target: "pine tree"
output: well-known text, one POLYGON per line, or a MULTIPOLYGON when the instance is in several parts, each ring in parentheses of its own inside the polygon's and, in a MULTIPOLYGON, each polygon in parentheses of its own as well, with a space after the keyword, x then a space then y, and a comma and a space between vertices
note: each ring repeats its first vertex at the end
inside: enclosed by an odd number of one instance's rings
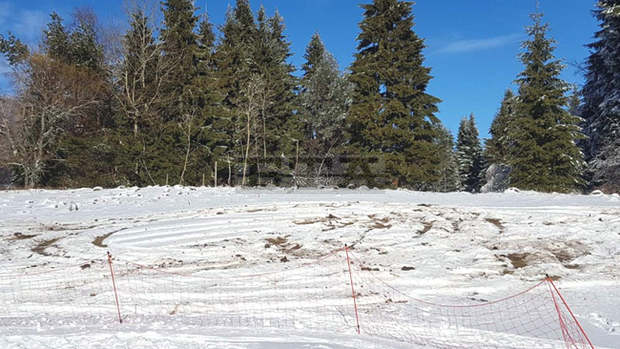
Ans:
POLYGON ((456 155, 458 166, 461 185, 461 189, 465 191, 474 193, 479 191, 482 185, 483 171, 483 164, 482 151, 479 138, 479 133, 475 123, 474 115, 472 113, 469 118, 463 118, 460 123, 457 140, 456 151, 456 155))
POLYGON ((588 137, 584 145, 585 154, 591 176, 591 186, 611 192, 620 192, 620 186, 620 23, 620 0, 603 0, 598 2, 598 7, 595 13, 596 17, 600 22, 601 30, 595 34, 597 41, 587 46, 592 50, 587 62, 586 84, 583 89, 584 104, 582 111, 582 115, 585 120, 584 130, 588 137))
POLYGON ((304 126, 305 149, 307 170, 307 176, 314 179, 314 185, 326 185, 325 179, 331 176, 337 151, 344 140, 345 119, 350 103, 351 84, 347 81, 347 77, 340 73, 336 60, 326 49, 319 35, 315 33, 307 47, 305 55, 306 61, 302 67, 304 73, 300 86, 300 113, 304 126))
POLYGON ((490 164, 497 164, 497 165, 509 163, 509 150, 511 146, 511 141, 509 137, 511 133, 510 129, 515 117, 515 106, 517 99, 511 90, 507 90, 502 101, 501 106, 492 123, 490 129, 491 138, 486 142, 485 153, 486 161, 490 164))
POLYGON ((357 178, 361 169, 364 182, 370 184, 403 186, 418 189, 429 189, 438 179, 438 162, 439 146, 436 141, 438 131, 434 125, 440 122, 435 116, 439 99, 426 93, 426 89, 431 77, 429 68, 423 66, 423 41, 413 31, 412 2, 396 0, 375 0, 370 4, 362 5, 365 17, 360 24, 361 32, 358 37, 359 45, 351 71, 350 79, 354 85, 353 102, 348 117, 350 140, 345 152, 350 157, 349 170, 350 177, 357 178))
POLYGON ((535 24, 527 29, 530 39, 522 44, 526 51, 520 55, 525 68, 517 80, 519 86, 519 102, 516 107, 514 127, 510 136, 515 145, 511 147, 510 164, 513 169, 511 175, 511 184, 521 189, 542 191, 571 192, 581 187, 583 183, 582 175, 584 165, 583 156, 576 143, 582 136, 578 126, 579 120, 565 109, 568 101, 565 95, 567 84, 559 78, 563 65, 553 57, 554 41, 546 37, 548 26, 542 23, 542 14, 531 15, 535 24))

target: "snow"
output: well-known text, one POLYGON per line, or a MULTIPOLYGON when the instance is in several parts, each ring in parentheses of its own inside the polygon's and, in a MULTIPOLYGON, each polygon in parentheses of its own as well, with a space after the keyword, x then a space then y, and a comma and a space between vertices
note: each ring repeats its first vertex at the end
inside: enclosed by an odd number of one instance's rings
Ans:
POLYGON ((505 193, 425 193, 402 190, 272 189, 198 188, 176 186, 140 188, 4 191, 0 196, 0 348, 415 348, 420 347, 565 348, 563 343, 546 338, 557 314, 553 313, 547 289, 539 287, 521 297, 494 304, 489 301, 515 295, 551 275, 595 346, 620 349, 620 195, 589 195, 545 194, 512 190, 505 193), (361 335, 357 334, 343 245, 349 245, 360 316, 361 335), (119 325, 105 255, 108 250, 113 255, 124 323, 119 325), (488 303, 489 318, 462 310, 439 310, 425 303, 466 305, 488 303), (527 317, 529 312, 537 316, 535 323, 510 330, 511 316, 527 317), (454 327, 460 321, 474 315, 468 326, 454 327))

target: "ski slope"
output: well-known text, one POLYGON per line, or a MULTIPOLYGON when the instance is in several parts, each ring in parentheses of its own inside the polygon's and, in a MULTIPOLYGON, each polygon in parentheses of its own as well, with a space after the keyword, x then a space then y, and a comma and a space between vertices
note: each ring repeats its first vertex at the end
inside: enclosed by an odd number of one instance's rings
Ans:
POLYGON ((547 291, 538 287, 526 295, 533 309, 524 308, 522 303, 497 303, 493 313, 469 313, 465 310, 434 311, 428 304, 479 305, 519 293, 551 275, 595 346, 620 349, 620 197, 616 195, 572 195, 509 191, 501 194, 431 193, 374 190, 254 189, 170 187, 10 191, 0 192, 0 307, 0 348, 15 348, 446 348, 565 348, 563 341, 541 338, 554 332, 553 311, 537 296, 547 291), (110 250, 117 273, 123 324, 118 324, 110 280, 106 276, 106 252, 110 250), (357 334, 344 245, 350 246, 353 278, 356 289, 361 335, 357 334), (454 323, 475 315, 474 321, 455 332, 454 323), (538 313, 535 322, 521 321, 531 313, 538 313), (516 329, 507 323, 523 324, 516 329))

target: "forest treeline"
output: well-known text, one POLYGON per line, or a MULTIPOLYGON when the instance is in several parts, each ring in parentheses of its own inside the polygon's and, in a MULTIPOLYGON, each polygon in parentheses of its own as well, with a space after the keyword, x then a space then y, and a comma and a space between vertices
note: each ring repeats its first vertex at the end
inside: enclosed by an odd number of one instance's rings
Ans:
POLYGON ((310 38, 301 68, 290 64, 291 53, 283 17, 277 12, 268 15, 263 7, 254 14, 248 0, 237 0, 218 31, 192 0, 165 0, 154 10, 144 1, 130 9, 128 30, 120 36, 103 30, 92 10, 78 8, 68 20, 52 12, 38 47, 30 47, 9 32, 0 36, 0 49, 12 68, 13 93, 0 98, 0 172, 16 187, 64 187, 136 185, 329 186, 361 185, 434 191, 500 191, 510 187, 548 192, 577 192, 595 189, 620 191, 620 0, 600 0, 594 13, 601 24, 586 64, 586 83, 580 90, 559 78, 564 65, 554 54, 555 45, 541 14, 533 14, 520 57, 524 70, 516 77, 517 91, 507 90, 490 130, 491 138, 482 144, 473 114, 462 119, 456 140, 436 116, 440 99, 426 92, 432 70, 424 64, 424 40, 415 34, 411 1, 375 0, 362 6, 364 14, 353 64, 341 72, 335 58, 326 48, 318 33, 310 38))

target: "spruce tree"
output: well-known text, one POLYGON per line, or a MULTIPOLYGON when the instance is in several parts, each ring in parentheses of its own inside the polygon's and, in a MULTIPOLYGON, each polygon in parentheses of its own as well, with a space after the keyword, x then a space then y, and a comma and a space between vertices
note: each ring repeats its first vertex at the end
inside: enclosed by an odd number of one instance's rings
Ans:
POLYGON ((461 186, 461 182, 459 172, 459 168, 454 148, 454 139, 450 131, 442 125, 436 125, 438 134, 437 142, 441 149, 439 156, 439 181, 434 185, 433 190, 440 192, 452 192, 460 190, 461 186))
POLYGON ((160 54, 160 49, 153 35, 153 29, 149 24, 149 19, 142 10, 138 9, 130 15, 130 28, 123 38, 123 59, 118 70, 118 92, 117 97, 119 108, 117 113, 115 133, 117 138, 118 150, 117 164, 120 173, 119 180, 122 184, 131 185, 154 185, 163 183, 155 181, 159 174, 156 170, 156 157, 161 156, 160 148, 168 149, 157 144, 163 123, 161 116, 161 107, 166 102, 161 99, 161 84, 165 81, 168 69, 163 66, 163 59, 160 54))
POLYGON ((76 10, 74 14, 75 22, 69 39, 71 46, 70 54, 72 63, 81 67, 86 67, 95 72, 102 74, 104 73, 104 57, 103 46, 98 40, 96 31, 97 25, 97 18, 92 9, 86 8, 76 10))
POLYGON ((346 76, 340 73, 336 60, 326 49, 319 35, 315 33, 307 47, 305 55, 306 61, 302 67, 304 74, 301 80, 300 89, 300 115, 303 120, 307 171, 307 176, 314 178, 314 184, 329 184, 324 181, 332 175, 338 149, 344 141, 345 118, 350 104, 351 85, 346 76))
POLYGON ((196 64, 197 36, 194 30, 198 21, 198 17, 194 15, 195 9, 191 0, 168 0, 163 3, 164 27, 160 33, 162 53, 164 58, 169 62, 170 71, 166 83, 166 99, 172 101, 165 111, 164 119, 176 121, 186 110, 181 109, 188 106, 187 90, 196 74, 196 64))
POLYGON ((59 60, 67 64, 71 63, 71 52, 69 38, 69 34, 63 23, 63 20, 55 11, 50 14, 51 19, 43 33, 43 39, 42 44, 44 52, 51 57, 59 60))
MULTIPOLYGON (((273 171, 279 171, 283 176, 291 173, 297 177, 298 173, 293 172, 297 167, 299 145, 302 140, 299 119, 293 116, 293 110, 297 109, 295 105, 295 95, 294 91, 297 81, 293 74, 295 67, 286 61, 291 56, 290 45, 284 34, 285 27, 283 18, 277 10, 272 17, 265 19, 264 9, 259 14, 258 39, 256 43, 254 60, 258 74, 262 77, 264 84, 264 89, 261 94, 260 111, 260 121, 263 125, 258 125, 261 130, 257 134, 260 149, 259 153, 263 160, 262 168, 273 171), (289 168, 282 167, 279 160, 278 153, 295 160, 289 168)), ((275 183, 279 181, 278 177, 273 179, 275 183)), ((263 170, 257 169, 259 176, 263 170)))
POLYGON ((314 74, 317 64, 320 63, 324 59, 324 55, 326 50, 323 42, 320 37, 319 33, 315 33, 312 37, 310 42, 307 47, 305 52, 304 57, 306 61, 302 66, 303 74, 304 78, 314 74))
POLYGON ((346 150, 349 160, 349 173, 351 177, 359 177, 361 169, 362 182, 372 185, 386 185, 401 186, 419 189, 430 189, 438 179, 438 162, 439 146, 436 141, 438 131, 434 125, 440 122, 435 116, 439 99, 425 92, 431 77, 429 68, 423 66, 424 41, 413 32, 412 2, 396 0, 374 0, 371 4, 362 5, 365 17, 360 24, 361 32, 358 37, 359 45, 351 71, 350 79, 354 85, 353 102, 348 117, 350 140, 346 150))
POLYGON ((519 87, 519 102, 516 107, 514 124, 510 137, 514 144, 511 148, 510 163, 512 167, 511 184, 521 189, 549 192, 569 192, 579 189, 583 184, 582 176, 584 165, 583 156, 576 143, 582 136, 578 126, 579 120, 565 109, 568 101, 565 95, 567 84, 559 78, 563 66, 553 55, 554 41, 546 37, 548 26, 542 23, 542 14, 536 14, 532 16, 534 24, 526 29, 530 39, 522 43, 525 50, 520 56, 525 68, 517 80, 519 87))
POLYGON ((27 45, 20 40, 16 38, 13 34, 9 32, 6 38, 0 33, 0 53, 6 56, 8 62, 10 66, 15 66, 24 61, 28 57, 30 53, 27 45))
POLYGON ((196 80, 199 75, 199 40, 198 35, 195 31, 199 18, 195 14, 195 9, 192 0, 168 0, 163 3, 164 27, 160 32, 162 53, 165 64, 168 69, 167 76, 162 93, 165 103, 161 106, 162 122, 156 143, 158 153, 157 162, 154 166, 157 174, 156 182, 163 183, 166 179, 168 183, 191 184, 199 184, 201 180, 205 163, 198 164, 196 160, 204 160, 203 129, 206 123, 204 109, 201 105, 201 91, 196 85, 196 80))
POLYGON ((256 22, 252 13, 248 0, 238 0, 235 8, 229 11, 226 22, 222 28, 223 38, 216 49, 215 62, 219 79, 219 86, 223 94, 224 113, 220 123, 228 130, 225 157, 226 161, 232 160, 231 171, 238 175, 245 171, 248 184, 263 184, 268 181, 278 183, 284 175, 290 175, 294 169, 293 165, 287 166, 282 165, 282 158, 288 159, 289 164, 296 163, 290 158, 296 158, 301 137, 297 118, 294 117, 296 80, 293 75, 294 67, 286 61, 291 56, 290 44, 284 35, 284 27, 283 18, 276 12, 273 17, 268 17, 263 7, 259 10, 256 22), (248 125, 249 115, 254 115, 248 125), (253 91, 260 85, 260 91, 253 91))
POLYGON ((193 84, 196 94, 194 101, 201 115, 202 125, 200 125, 200 132, 194 141, 200 147, 192 153, 192 162, 196 170, 195 175, 199 177, 204 174, 206 178, 212 179, 211 173, 215 174, 214 166, 223 153, 223 148, 226 144, 226 130, 221 129, 219 118, 222 113, 221 103, 222 94, 218 87, 218 80, 214 57, 215 51, 215 33, 207 15, 204 15, 199 25, 198 34, 198 45, 196 55, 197 75, 194 79, 193 84))
POLYGON ((102 74, 105 69, 104 64, 103 45, 99 42, 96 31, 97 25, 96 15, 92 9, 78 8, 73 14, 74 23, 70 30, 65 27, 63 20, 57 13, 53 12, 50 16, 51 20, 44 31, 43 40, 43 50, 49 56, 66 64, 87 68, 94 72, 102 74))
POLYGON ((568 112, 572 115, 577 117, 581 117, 581 103, 582 105, 581 96, 581 92, 578 87, 577 85, 573 85, 571 93, 568 99, 568 112))
POLYGON ((475 123, 474 115, 472 113, 469 118, 463 118, 460 123, 457 140, 456 151, 456 156, 459 170, 459 174, 461 185, 461 189, 465 191, 474 193, 480 191, 483 174, 483 164, 482 151, 479 138, 479 133, 475 123))
POLYGON ((228 10, 225 24, 220 28, 223 36, 217 46, 214 58, 217 74, 218 88, 222 95, 222 112, 217 121, 219 129, 224 130, 225 139, 221 146, 223 152, 220 162, 226 163, 226 183, 233 185, 235 179, 240 173, 244 155, 243 140, 243 132, 244 126, 241 109, 241 104, 244 98, 241 92, 248 87, 252 74, 256 72, 252 63, 252 59, 257 38, 257 30, 253 15, 248 0, 237 0, 235 8, 228 10))
POLYGON ((595 34, 597 41, 588 45, 591 51, 587 64, 586 84, 583 89, 584 104, 582 110, 582 116, 585 120, 584 130, 588 137, 584 144, 585 154, 591 178, 591 186, 610 192, 620 192, 620 0, 603 0, 598 2, 595 16, 600 22, 601 30, 595 34))
POLYGON ((507 90, 503 99, 499 110, 491 124, 490 131, 491 138, 486 142, 485 153, 486 160, 489 164, 504 165, 509 163, 509 150, 511 146, 510 134, 511 135, 510 129, 515 117, 515 106, 518 100, 511 90, 507 90))

